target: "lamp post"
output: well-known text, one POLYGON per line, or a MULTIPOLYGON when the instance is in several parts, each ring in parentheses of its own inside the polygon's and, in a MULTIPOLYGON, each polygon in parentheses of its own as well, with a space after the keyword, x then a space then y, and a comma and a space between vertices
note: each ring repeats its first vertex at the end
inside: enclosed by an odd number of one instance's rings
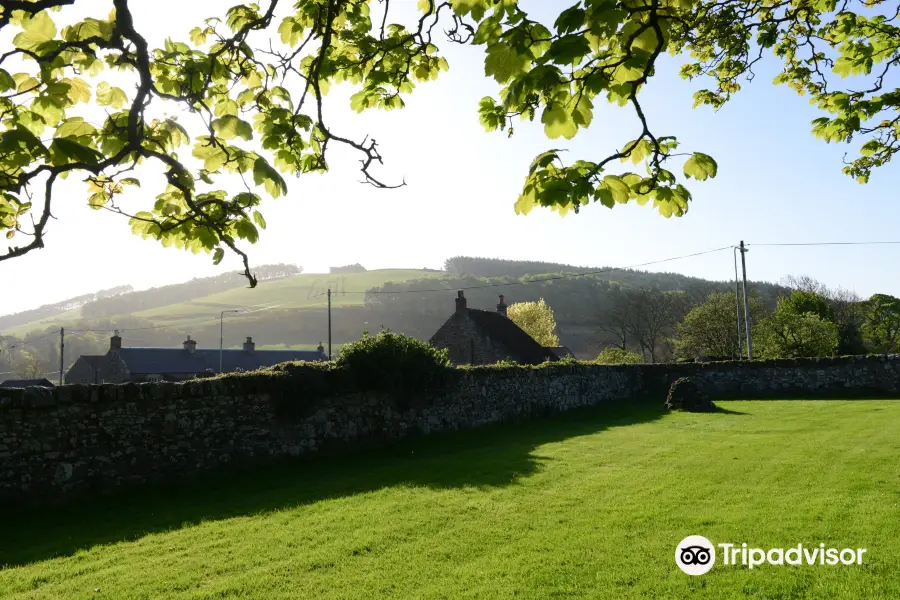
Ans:
POLYGON ((223 338, 224 328, 223 321, 225 313, 240 313, 245 312, 241 309, 229 309, 221 311, 220 316, 220 349, 219 374, 221 374, 223 369, 223 338))

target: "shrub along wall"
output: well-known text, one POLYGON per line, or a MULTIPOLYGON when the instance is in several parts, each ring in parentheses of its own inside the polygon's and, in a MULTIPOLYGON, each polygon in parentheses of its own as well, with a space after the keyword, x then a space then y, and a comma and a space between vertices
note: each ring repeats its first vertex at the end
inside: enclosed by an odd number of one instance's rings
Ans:
POLYGON ((410 435, 473 427, 652 394, 663 401, 667 385, 677 377, 692 375, 713 398, 734 397, 853 396, 895 394, 900 388, 900 355, 738 363, 603 366, 586 363, 557 363, 537 368, 518 367, 451 369, 431 388, 398 392, 358 390, 356 382, 343 371, 298 365, 271 370, 182 383, 64 386, 53 389, 0 389, 0 503, 52 501, 80 491, 103 491, 128 484, 173 480, 226 465, 249 463, 388 442, 410 435))

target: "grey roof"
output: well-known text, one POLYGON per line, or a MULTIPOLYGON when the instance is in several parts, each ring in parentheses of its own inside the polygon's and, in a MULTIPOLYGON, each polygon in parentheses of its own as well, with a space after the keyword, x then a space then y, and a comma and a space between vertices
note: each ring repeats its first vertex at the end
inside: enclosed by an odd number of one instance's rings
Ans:
POLYGON ((514 359, 529 364, 538 364, 547 360, 554 361, 558 359, 557 355, 549 349, 543 347, 535 340, 507 317, 497 312, 474 309, 467 309, 468 316, 472 319, 478 328, 493 340, 502 344, 506 349, 515 354, 514 359))
POLYGON ((7 380, 0 383, 0 387, 9 388, 22 388, 38 386, 43 387, 54 387, 54 384, 45 378, 39 379, 29 379, 7 380))
POLYGON ((574 353, 571 352, 571 350, 564 346, 559 346, 555 347, 546 347, 546 349, 554 353, 558 358, 562 359, 568 357, 574 358, 574 353))
MULTIPOLYGON (((207 371, 219 372, 219 349, 197 349, 192 353, 181 348, 122 348, 116 351, 132 374, 199 373, 207 371)), ((324 353, 317 351, 285 350, 257 350, 249 352, 243 350, 227 349, 222 351, 222 372, 230 372, 239 369, 248 371, 291 361, 322 361, 328 359, 324 353)))
POLYGON ((79 358, 83 358, 94 370, 99 370, 106 358, 106 355, 83 355, 79 358))

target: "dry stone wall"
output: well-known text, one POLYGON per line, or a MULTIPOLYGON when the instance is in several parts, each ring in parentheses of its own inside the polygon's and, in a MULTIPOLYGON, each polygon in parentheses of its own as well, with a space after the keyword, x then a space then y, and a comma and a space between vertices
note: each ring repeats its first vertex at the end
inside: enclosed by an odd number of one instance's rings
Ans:
POLYGON ((669 382, 690 374, 712 398, 736 398, 895 395, 900 388, 900 355, 740 363, 604 366, 580 363, 558 363, 538 368, 480 368, 451 370, 438 389, 403 394, 357 391, 343 373, 308 366, 179 383, 69 386, 54 388, 0 389, 0 504, 53 501, 78 493, 107 491, 125 485, 174 480, 221 467, 390 442, 407 436, 474 427, 648 395, 657 396, 662 404, 669 382))

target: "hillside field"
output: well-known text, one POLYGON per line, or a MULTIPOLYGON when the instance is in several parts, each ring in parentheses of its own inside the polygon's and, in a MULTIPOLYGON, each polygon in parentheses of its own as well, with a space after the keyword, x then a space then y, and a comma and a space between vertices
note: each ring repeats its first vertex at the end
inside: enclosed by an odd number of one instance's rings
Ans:
POLYGON ((22 599, 316 599, 449 598, 522 599, 575 598, 612 600, 662 598, 804 600, 895 600, 900 597, 900 503, 896 457, 900 447, 900 401, 723 401, 717 414, 665 413, 660 402, 599 406, 551 418, 410 440, 384 450, 200 479, 181 488, 152 490, 31 514, 7 515, 0 537, 0 598, 22 599), (675 567, 675 546, 688 535, 703 535, 714 543, 746 543, 752 548, 830 547, 867 549, 862 565, 725 566, 719 549, 711 572, 692 578, 675 567))
MULTIPOLYGON (((332 307, 360 305, 364 303, 365 291, 388 282, 400 282, 414 279, 445 276, 442 272, 417 269, 383 269, 359 273, 339 274, 306 273, 284 278, 261 282, 253 289, 245 286, 179 303, 131 313, 130 316, 148 319, 154 325, 171 325, 188 327, 217 321, 222 310, 245 308, 249 311, 256 311, 274 307, 281 309, 297 309, 320 308, 327 306, 327 289, 332 288, 332 307)), ((82 318, 81 309, 73 309, 54 317, 50 317, 5 330, 2 334, 20 337, 29 332, 59 326, 71 326, 82 318)), ((232 314, 226 317, 231 321, 250 318, 254 315, 232 314)))

